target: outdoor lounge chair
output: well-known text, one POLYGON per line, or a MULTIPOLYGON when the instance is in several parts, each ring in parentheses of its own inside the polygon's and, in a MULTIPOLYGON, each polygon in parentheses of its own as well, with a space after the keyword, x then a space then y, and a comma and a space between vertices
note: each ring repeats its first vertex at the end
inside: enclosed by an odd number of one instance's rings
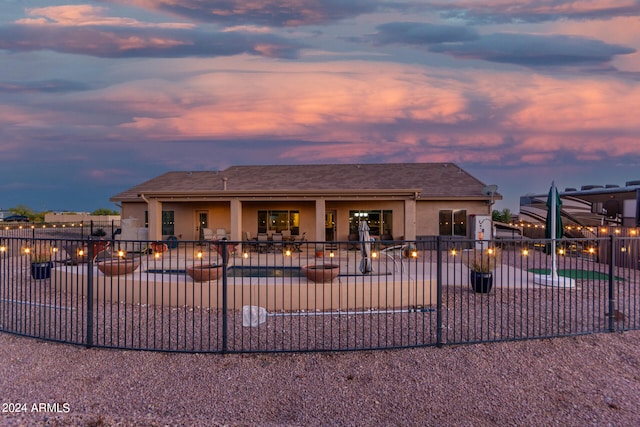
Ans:
POLYGON ((65 264, 70 265, 76 265, 88 262, 88 258, 86 249, 83 243, 74 243, 63 246, 63 248, 66 253, 66 258, 64 261, 65 264))
POLYGON ((212 229, 208 228, 202 228, 202 233, 203 231, 202 238, 203 240, 207 241, 214 240, 215 236, 212 229))
POLYGON ((228 236, 226 230, 223 228, 219 228, 216 230, 215 239, 218 240, 228 239, 228 236))

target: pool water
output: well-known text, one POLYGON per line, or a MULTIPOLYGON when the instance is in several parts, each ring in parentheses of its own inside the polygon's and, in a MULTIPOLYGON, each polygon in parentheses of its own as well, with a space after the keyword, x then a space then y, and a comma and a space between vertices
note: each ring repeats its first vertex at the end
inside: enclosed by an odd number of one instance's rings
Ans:
MULTIPOLYGON (((232 266, 227 268, 227 277, 302 277, 303 275, 300 267, 286 267, 264 266, 232 266)), ((181 275, 186 274, 186 270, 182 269, 149 269, 146 273, 155 274, 176 274, 181 275)))
POLYGON ((286 267, 264 266, 233 266, 228 268, 227 273, 227 277, 302 277, 303 275, 300 267, 286 267))

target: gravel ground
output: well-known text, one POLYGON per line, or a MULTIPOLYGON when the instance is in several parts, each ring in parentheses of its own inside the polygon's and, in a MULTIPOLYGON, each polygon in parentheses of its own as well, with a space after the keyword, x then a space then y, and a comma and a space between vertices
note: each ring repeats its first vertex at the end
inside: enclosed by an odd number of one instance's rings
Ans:
POLYGON ((640 331, 553 339, 404 350, 336 353, 236 355, 162 353, 95 349, 46 342, 0 333, 0 425, 150 425, 258 425, 262 426, 371 425, 500 425, 627 426, 640 424, 640 331), (27 412, 7 413, 17 403, 27 412))

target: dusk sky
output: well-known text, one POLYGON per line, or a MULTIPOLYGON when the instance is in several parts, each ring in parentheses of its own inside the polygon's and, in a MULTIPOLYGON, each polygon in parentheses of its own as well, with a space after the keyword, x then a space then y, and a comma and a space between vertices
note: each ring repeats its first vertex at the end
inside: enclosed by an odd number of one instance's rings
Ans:
POLYGON ((24 204, 35 210, 72 210, 117 209, 108 199, 119 192, 170 170, 220 170, 232 165, 267 164, 426 162, 454 162, 487 184, 495 184, 506 199, 495 206, 517 212, 520 195, 546 193, 553 179, 561 189, 589 184, 620 184, 640 178, 640 0, 212 0, 104 0, 100 1, 0 0, 0 209, 24 204))

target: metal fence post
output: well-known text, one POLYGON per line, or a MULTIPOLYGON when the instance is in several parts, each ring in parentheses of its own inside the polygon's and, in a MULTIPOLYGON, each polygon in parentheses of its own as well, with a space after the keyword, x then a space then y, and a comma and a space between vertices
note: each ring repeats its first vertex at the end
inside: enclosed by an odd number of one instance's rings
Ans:
POLYGON ((88 239, 87 258, 88 256, 87 265, 87 324, 86 337, 85 339, 87 348, 93 346, 93 299, 93 256, 94 258, 92 240, 90 236, 88 239))
POLYGON ((222 254, 222 268, 223 266, 222 275, 222 348, 221 350, 224 354, 228 349, 228 306, 227 297, 228 293, 227 284, 227 266, 228 262, 227 241, 223 239, 221 244, 222 254))
POLYGON ((615 332, 614 312, 615 308, 614 268, 615 262, 615 247, 616 241, 615 237, 612 233, 610 236, 609 272, 608 291, 608 314, 609 332, 615 332))
POLYGON ((437 261, 436 259, 437 273, 436 282, 437 289, 436 296, 437 300, 436 319, 436 345, 441 348, 443 343, 442 340, 442 263, 441 240, 441 236, 437 235, 436 238, 436 253, 437 261))

